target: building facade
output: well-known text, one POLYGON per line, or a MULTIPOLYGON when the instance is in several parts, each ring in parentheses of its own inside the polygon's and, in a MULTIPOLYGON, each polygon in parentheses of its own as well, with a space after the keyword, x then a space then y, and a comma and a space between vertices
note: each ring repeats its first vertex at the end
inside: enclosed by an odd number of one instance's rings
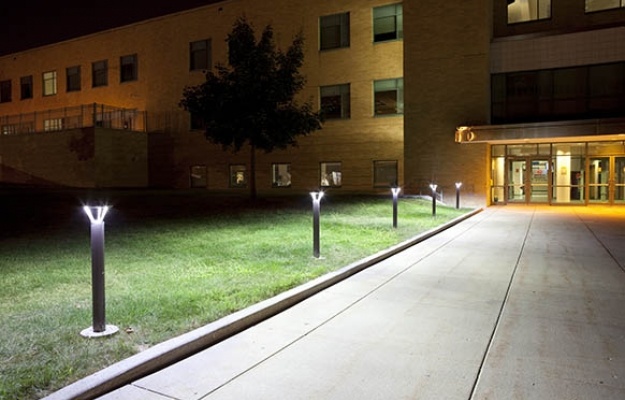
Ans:
POLYGON ((227 60, 226 38, 235 20, 243 15, 260 31, 268 23, 274 28, 278 47, 285 48, 300 29, 306 39, 303 72, 308 84, 299 97, 311 101, 326 112, 323 129, 300 139, 298 147, 258 155, 256 176, 258 193, 273 195, 306 192, 320 187, 346 193, 387 193, 397 183, 408 194, 430 194, 429 184, 437 183, 439 198, 453 197, 456 182, 462 182, 463 205, 523 203, 570 204, 625 203, 625 26, 625 9, 620 0, 473 0, 336 1, 282 0, 262 2, 230 0, 0 57, 0 182, 93 187, 193 187, 216 191, 245 191, 249 177, 249 155, 245 148, 235 155, 207 142, 201 131, 194 129, 190 116, 178 106, 184 86, 202 83, 204 72, 227 60))

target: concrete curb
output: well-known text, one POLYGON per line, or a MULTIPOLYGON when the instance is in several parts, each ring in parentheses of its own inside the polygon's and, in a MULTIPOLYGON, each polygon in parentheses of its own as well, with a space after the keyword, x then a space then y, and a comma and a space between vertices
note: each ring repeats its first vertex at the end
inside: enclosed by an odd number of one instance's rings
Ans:
POLYGON ((144 351, 119 362, 69 385, 47 396, 43 400, 83 400, 96 398, 166 367, 226 339, 283 311, 325 289, 375 264, 439 233, 483 211, 480 207, 441 226, 430 230, 396 245, 337 270, 232 314, 187 333, 158 344, 144 351))

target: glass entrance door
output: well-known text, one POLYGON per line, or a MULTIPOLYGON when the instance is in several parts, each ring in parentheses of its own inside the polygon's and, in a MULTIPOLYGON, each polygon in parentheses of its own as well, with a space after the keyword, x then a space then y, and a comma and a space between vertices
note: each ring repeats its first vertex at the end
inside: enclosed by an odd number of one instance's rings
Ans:
POLYGON ((591 157, 589 160, 589 175, 588 180, 589 186, 588 188, 589 202, 594 203, 606 203, 610 202, 610 195, 609 191, 610 179, 610 157, 591 157))
POLYGON ((615 157, 615 163, 614 180, 615 184, 614 193, 614 203, 625 203, 625 157, 615 157))
POLYGON ((508 159, 507 182, 507 201, 521 203, 549 203, 550 167, 550 163, 548 159, 527 157, 527 158, 508 159))

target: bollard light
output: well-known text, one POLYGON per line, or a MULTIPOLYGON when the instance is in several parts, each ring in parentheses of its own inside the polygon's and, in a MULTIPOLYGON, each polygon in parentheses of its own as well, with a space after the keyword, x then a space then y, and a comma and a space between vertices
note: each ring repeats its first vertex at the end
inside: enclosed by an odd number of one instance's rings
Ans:
POLYGON ((109 210, 109 206, 84 206, 83 210, 90 220, 92 272, 92 293, 93 321, 92 326, 83 330, 80 334, 85 337, 100 337, 115 334, 119 329, 115 325, 106 325, 105 310, 104 271, 104 218, 109 210))
POLYGON ((398 196, 402 188, 398 187, 392 187, 391 189, 393 196, 393 228, 397 228, 397 214, 398 214, 397 210, 398 196))
POLYGON ((431 184, 429 185, 432 191, 432 215, 435 216, 436 214, 436 194, 437 184, 431 184))
POLYGON ((313 256, 316 258, 320 258, 320 226, 320 201, 324 194, 324 191, 318 191, 314 192, 310 192, 313 202, 313 256))
POLYGON ((456 191, 456 209, 459 209, 460 207, 460 189, 462 185, 462 182, 457 182, 455 183, 456 191))

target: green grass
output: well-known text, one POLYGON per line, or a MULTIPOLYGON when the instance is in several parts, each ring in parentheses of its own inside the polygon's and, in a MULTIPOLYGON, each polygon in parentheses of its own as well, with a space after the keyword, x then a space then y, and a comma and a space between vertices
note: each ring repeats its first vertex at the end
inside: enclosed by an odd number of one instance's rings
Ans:
POLYGON ((399 228, 391 227, 392 205, 390 198, 326 196, 321 203, 321 259, 312 258, 312 216, 310 199, 283 198, 262 200, 252 203, 244 199, 206 195, 202 192, 30 193, 0 192, 1 216, 5 226, 0 239, 0 399, 31 399, 38 398, 160 342, 198 327, 400 242, 467 212, 438 205, 436 219, 431 216, 431 202, 414 199, 399 199, 399 228), (78 335, 81 330, 90 326, 92 318, 89 225, 79 206, 84 199, 103 196, 115 205, 106 220, 106 321, 118 326, 122 332, 111 337, 89 340, 78 335))

